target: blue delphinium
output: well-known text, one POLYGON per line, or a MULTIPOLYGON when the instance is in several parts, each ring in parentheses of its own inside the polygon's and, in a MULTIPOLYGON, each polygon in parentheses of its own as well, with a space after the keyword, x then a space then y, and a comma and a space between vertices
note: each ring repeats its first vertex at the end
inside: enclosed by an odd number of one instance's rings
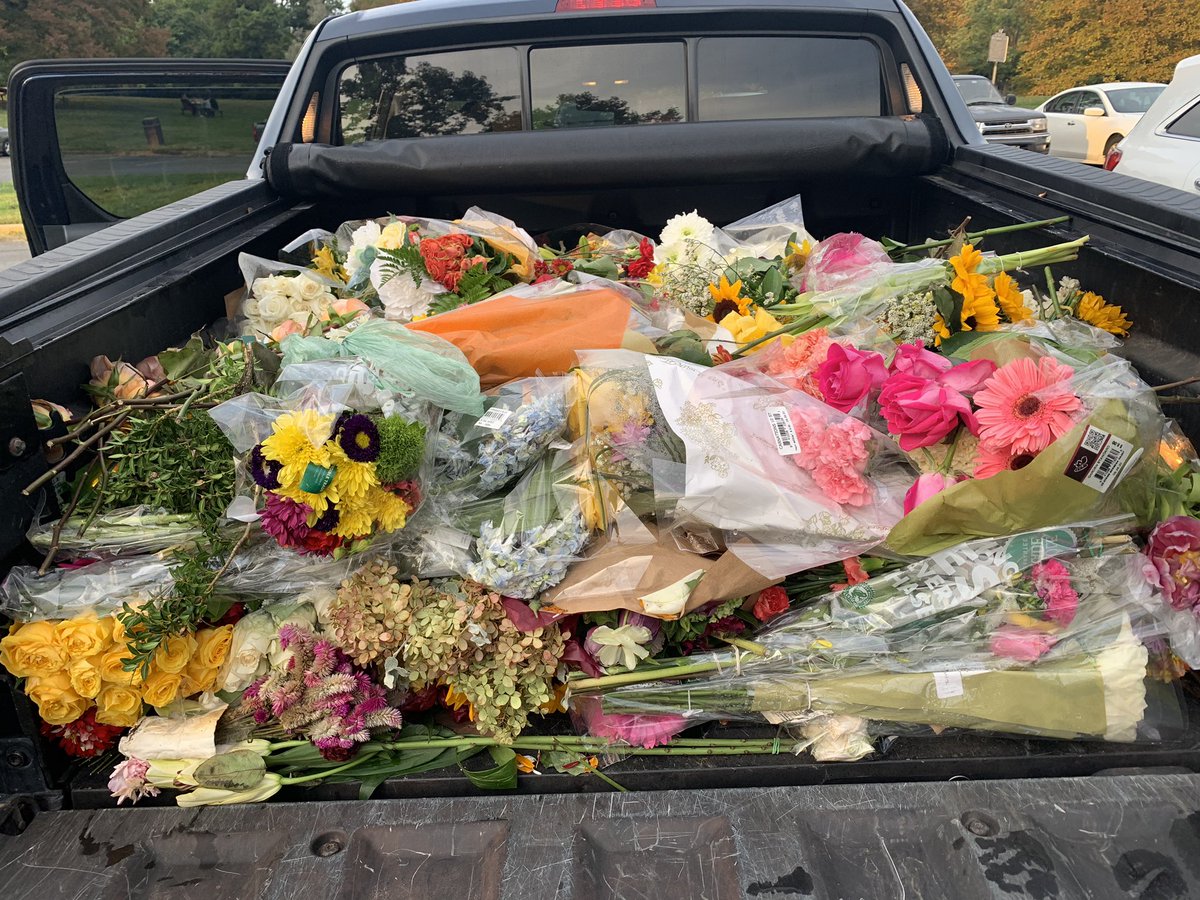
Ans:
POLYGON ((480 486, 485 495, 506 485, 516 476, 528 469, 541 455, 555 438, 561 434, 566 424, 566 408, 564 398, 560 392, 552 391, 541 395, 519 408, 497 429, 480 442, 477 453, 477 464, 481 467, 480 486))
POLYGON ((509 529, 504 523, 484 522, 475 545, 478 559, 467 571, 466 576, 505 596, 531 600, 563 580, 571 563, 577 560, 590 535, 577 507, 562 518, 528 528, 509 529))

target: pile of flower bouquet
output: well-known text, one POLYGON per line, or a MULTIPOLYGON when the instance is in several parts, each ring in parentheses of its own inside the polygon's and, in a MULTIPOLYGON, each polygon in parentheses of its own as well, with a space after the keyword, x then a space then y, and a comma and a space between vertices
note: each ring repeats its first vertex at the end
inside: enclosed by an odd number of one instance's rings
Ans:
POLYGON ((44 736, 72 756, 112 755, 112 793, 122 802, 172 789, 181 806, 262 800, 289 786, 328 779, 360 781, 364 797, 386 778, 457 765, 480 787, 513 787, 519 771, 584 772, 619 787, 600 761, 626 754, 807 752, 825 761, 873 754, 876 736, 964 729, 1049 739, 1161 740, 1171 720, 1153 683, 1176 680, 1200 661, 1200 460, 1139 374, 1114 351, 1133 325, 1120 309, 1050 267, 1070 266, 1087 238, 1000 256, 986 252, 989 232, 964 232, 911 245, 850 234, 809 236, 796 198, 719 228, 694 211, 671 218, 658 238, 627 231, 579 234, 573 243, 539 247, 517 224, 475 208, 454 222, 397 216, 308 233, 271 260, 244 257, 245 291, 229 322, 136 365, 97 357, 86 413, 40 401, 35 411, 47 431, 47 470, 27 491, 56 491, 62 516, 31 528, 29 564, 15 567, 0 586, 0 666, 41 715, 44 736), (691 726, 736 718, 780 729, 767 740, 687 736, 691 726))

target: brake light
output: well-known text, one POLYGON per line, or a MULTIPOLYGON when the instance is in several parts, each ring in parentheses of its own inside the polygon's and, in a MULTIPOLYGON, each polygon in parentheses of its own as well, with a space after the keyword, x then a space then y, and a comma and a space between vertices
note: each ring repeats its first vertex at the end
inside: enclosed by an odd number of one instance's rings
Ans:
POLYGON ((558 0, 555 12, 575 12, 600 10, 647 8, 656 7, 656 0, 558 0))
POLYGON ((1114 171, 1121 159, 1123 154, 1119 147, 1114 147, 1109 152, 1106 157, 1104 164, 1104 169, 1108 171, 1114 171))

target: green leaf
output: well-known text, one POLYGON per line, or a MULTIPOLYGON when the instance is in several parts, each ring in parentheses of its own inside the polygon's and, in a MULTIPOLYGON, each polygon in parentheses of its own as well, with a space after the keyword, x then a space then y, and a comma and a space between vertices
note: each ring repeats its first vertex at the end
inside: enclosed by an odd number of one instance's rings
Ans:
POLYGON ((202 339, 198 335, 193 337, 181 348, 173 348, 162 351, 158 354, 158 360, 168 378, 173 381, 195 372, 205 366, 212 353, 204 347, 202 339))
POLYGON ((496 764, 494 767, 482 770, 472 770, 463 765, 460 757, 460 767, 462 771, 475 787, 484 790, 509 790, 517 788, 517 768, 515 752, 510 747, 493 746, 488 748, 489 753, 496 764))
POLYGON ((620 278, 620 273, 616 263, 610 256, 602 256, 589 260, 577 261, 574 266, 576 270, 614 281, 620 278))
POLYGON ((243 791, 251 789, 261 783, 266 772, 266 766, 263 757, 251 750, 234 750, 214 756, 206 760, 197 767, 194 777, 201 786, 233 791, 243 791))

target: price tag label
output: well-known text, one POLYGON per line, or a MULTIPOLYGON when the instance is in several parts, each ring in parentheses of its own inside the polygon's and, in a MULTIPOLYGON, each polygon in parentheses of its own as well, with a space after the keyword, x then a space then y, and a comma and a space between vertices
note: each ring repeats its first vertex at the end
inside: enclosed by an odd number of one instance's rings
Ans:
POLYGON ((1133 445, 1103 430, 1089 426, 1064 472, 1066 476, 1104 494, 1118 482, 1129 467, 1140 455, 1140 450, 1136 453, 1133 445))
POLYGON ((503 426, 512 415, 512 410, 497 406, 488 410, 477 420, 476 425, 480 428, 484 429, 495 430, 503 426))
POLYGON ((947 699, 960 696, 964 694, 962 673, 957 671, 933 673, 935 689, 938 699, 947 699))
POLYGON ((766 412, 773 436, 779 453, 784 456, 797 454, 800 450, 798 439, 786 406, 767 407, 766 412))

